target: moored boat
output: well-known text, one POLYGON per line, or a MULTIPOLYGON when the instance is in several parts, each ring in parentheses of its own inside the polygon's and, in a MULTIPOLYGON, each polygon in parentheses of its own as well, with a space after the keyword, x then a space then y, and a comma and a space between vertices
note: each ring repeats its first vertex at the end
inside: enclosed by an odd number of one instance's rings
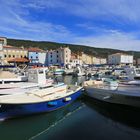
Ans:
POLYGON ((81 76, 85 76, 86 75, 83 69, 79 66, 77 66, 74 70, 73 72, 73 76, 77 76, 77 77, 81 76))
POLYGON ((62 107, 65 106, 78 98, 81 94, 81 87, 73 85, 69 86, 64 84, 65 83, 58 83, 48 87, 41 87, 33 90, 27 91, 16 91, 18 92, 22 92, 21 94, 17 94, 11 95, 0 96, 0 119, 2 120, 6 119, 23 115, 33 114, 37 113, 46 112, 52 111, 62 107))
POLYGON ((64 75, 72 75, 73 73, 73 69, 65 69, 64 71, 64 75))
POLYGON ((20 73, 16 74, 12 72, 8 71, 0 71, 0 83, 4 83, 17 82, 23 82, 27 81, 28 77, 27 77, 26 73, 20 73))
POLYGON ((46 77, 46 71, 49 71, 45 68, 36 68, 34 69, 30 69, 28 70, 28 74, 27 81, 25 82, 15 82, 17 83, 13 82, 8 83, 2 82, 4 83, 0 84, 0 95, 3 95, 9 93, 10 94, 14 94, 14 90, 18 88, 27 89, 27 90, 33 88, 41 86, 48 86, 52 85, 54 81, 52 81, 54 80, 49 78, 48 80, 46 77), (9 92, 10 90, 11 88, 11 92, 9 92), (7 91, 8 89, 8 92, 7 91))
POLYGON ((136 107, 140 107, 140 86, 137 84, 126 84, 120 83, 122 84, 118 84, 115 82, 111 81, 110 84, 108 84, 103 81, 90 80, 91 81, 88 81, 84 82, 84 88, 86 91, 86 95, 87 95, 98 100, 99 100, 110 103, 125 105, 136 107))

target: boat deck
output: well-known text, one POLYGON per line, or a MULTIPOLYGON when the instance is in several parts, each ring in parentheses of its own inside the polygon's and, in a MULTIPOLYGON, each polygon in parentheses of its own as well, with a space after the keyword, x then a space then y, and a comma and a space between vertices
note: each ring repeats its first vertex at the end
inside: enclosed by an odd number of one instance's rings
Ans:
MULTIPOLYGON (((17 93, 18 94, 8 95, 0 96, 0 104, 25 104, 38 103, 54 100, 62 98, 68 96, 81 89, 81 87, 78 87, 78 86, 74 88, 72 87, 69 89, 68 90, 66 85, 63 86, 58 87, 54 88, 56 87, 50 87, 43 89, 36 88, 31 90, 25 89, 15 89, 12 91, 17 93)), ((6 91, 5 92, 6 94, 6 91)))
POLYGON ((140 97, 140 85, 129 85, 119 84, 118 88, 115 92, 119 94, 123 94, 127 95, 132 96, 140 97))

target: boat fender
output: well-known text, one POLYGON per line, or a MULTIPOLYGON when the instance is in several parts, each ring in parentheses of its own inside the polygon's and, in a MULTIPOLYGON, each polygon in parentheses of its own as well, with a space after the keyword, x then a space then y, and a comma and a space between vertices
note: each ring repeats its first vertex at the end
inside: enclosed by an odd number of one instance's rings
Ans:
POLYGON ((67 97, 62 100, 65 102, 67 102, 72 100, 72 98, 71 97, 67 97))
POLYGON ((51 106, 56 106, 57 104, 57 102, 50 102, 52 101, 48 102, 48 105, 51 106))

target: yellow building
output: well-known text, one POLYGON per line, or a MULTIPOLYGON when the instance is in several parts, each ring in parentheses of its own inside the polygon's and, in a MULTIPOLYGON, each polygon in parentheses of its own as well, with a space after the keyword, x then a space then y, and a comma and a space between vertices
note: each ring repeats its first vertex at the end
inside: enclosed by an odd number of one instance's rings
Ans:
POLYGON ((82 54, 82 58, 81 58, 84 64, 93 64, 93 56, 83 53, 82 54))
POLYGON ((107 59, 106 58, 94 57, 93 58, 93 64, 107 64, 107 59))
POLYGON ((93 56, 91 55, 86 54, 82 52, 79 52, 75 54, 76 59, 81 60, 83 64, 93 64, 93 56))
POLYGON ((25 48, 20 48, 7 45, 8 46, 3 46, 3 59, 8 61, 8 60, 16 58, 27 58, 28 54, 28 50, 24 49, 25 48))

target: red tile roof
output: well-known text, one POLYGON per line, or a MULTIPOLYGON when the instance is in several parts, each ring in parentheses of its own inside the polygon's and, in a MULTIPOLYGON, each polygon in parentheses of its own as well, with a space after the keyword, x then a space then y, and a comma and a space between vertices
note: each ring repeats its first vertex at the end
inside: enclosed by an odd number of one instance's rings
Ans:
POLYGON ((7 60, 9 61, 7 62, 12 62, 10 63, 15 62, 29 62, 29 60, 25 58, 12 58, 7 60))
POLYGON ((31 52, 40 52, 45 51, 39 48, 28 48, 28 51, 31 52))

